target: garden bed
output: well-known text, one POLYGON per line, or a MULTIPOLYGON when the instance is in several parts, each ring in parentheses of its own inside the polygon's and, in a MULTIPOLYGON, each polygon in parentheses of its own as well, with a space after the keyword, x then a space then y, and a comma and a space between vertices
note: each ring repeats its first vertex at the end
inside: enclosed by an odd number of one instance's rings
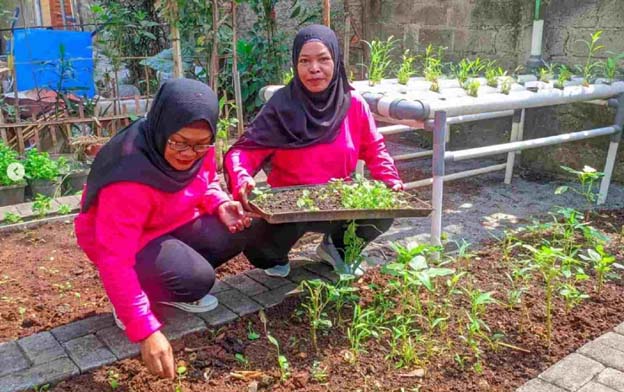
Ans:
MULTIPOLYGON (((598 292, 598 277, 590 265, 570 264, 586 268, 587 280, 574 281, 574 288, 590 297, 575 302, 572 296, 555 295, 552 310, 552 336, 547 340, 544 285, 536 261, 524 263, 534 256, 523 244, 539 249, 541 239, 563 240, 580 247, 576 254, 586 254, 586 249, 597 244, 596 233, 578 231, 569 236, 559 238, 565 226, 531 226, 519 233, 511 234, 504 241, 485 243, 475 254, 462 251, 453 259, 430 268, 453 269, 452 275, 428 270, 435 279, 433 292, 414 285, 420 304, 433 310, 429 317, 410 321, 412 341, 393 340, 401 326, 400 319, 416 297, 401 289, 389 272, 376 268, 354 284, 360 297, 357 303, 363 311, 374 309, 373 313, 358 320, 377 332, 362 339, 357 349, 347 335, 365 331, 350 320, 354 311, 347 304, 340 313, 330 306, 322 319, 332 320, 332 327, 318 332, 318 352, 313 348, 309 320, 299 304, 306 299, 291 298, 266 313, 266 325, 258 315, 249 316, 217 330, 188 336, 174 343, 178 365, 187 371, 175 381, 159 380, 148 374, 138 359, 125 360, 64 382, 55 387, 54 391, 109 391, 113 383, 121 390, 144 391, 176 390, 185 391, 247 391, 260 390, 283 391, 475 391, 512 391, 570 353, 624 321, 624 288, 617 279, 608 280, 598 292), (268 340, 266 332, 274 337, 289 365, 287 378, 280 371, 277 348, 268 340), (446 281, 462 273, 457 293, 452 293, 446 281), (515 302, 513 292, 520 288, 522 301, 515 302), (436 314, 448 314, 448 320, 436 321, 436 314)), ((624 223, 624 212, 597 212, 593 222, 608 235, 606 250, 613 253, 622 247, 621 228, 624 223)), ((563 273, 560 283, 570 283, 563 273)))
MULTIPOLYGON (((29 229, 2 234, 2 244, 0 248, 0 342, 6 341, 46 330, 97 314, 111 312, 111 306, 101 285, 97 270, 76 243, 73 222, 56 222, 29 229)), ((241 255, 216 271, 218 277, 236 274, 253 267, 241 255)))

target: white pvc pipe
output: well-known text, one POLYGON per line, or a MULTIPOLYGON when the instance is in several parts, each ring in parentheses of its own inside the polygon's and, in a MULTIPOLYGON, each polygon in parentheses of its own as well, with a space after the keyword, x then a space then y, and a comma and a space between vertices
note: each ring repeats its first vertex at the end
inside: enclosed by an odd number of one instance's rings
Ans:
POLYGON ((432 245, 442 245, 441 241, 442 229, 443 188, 445 165, 445 142, 446 116, 446 112, 436 112, 433 135, 432 182, 432 206, 433 210, 431 228, 431 239, 432 245))
MULTIPOLYGON (((504 183, 508 185, 511 183, 515 161, 515 157, 516 151, 512 151, 508 153, 507 158, 506 169, 505 174, 504 183)), ((520 118, 514 116, 514 120, 519 120, 512 122, 512 126, 510 138, 510 142, 515 142, 517 141, 520 123, 520 118)))
POLYGON ((531 48, 531 56, 537 56, 541 57, 542 51, 542 42, 543 32, 544 20, 534 20, 533 22, 531 48))
POLYGON ((595 129, 535 139, 528 140, 476 148, 452 152, 448 152, 444 155, 446 160, 460 161, 461 160, 477 158, 526 149, 543 147, 558 144, 602 136, 610 135, 620 131, 617 127, 612 126, 595 129))
POLYGON ((390 125, 392 126, 387 126, 378 128, 378 130, 381 134, 385 135, 389 135, 406 132, 409 131, 414 130, 413 128, 405 125, 390 125))
MULTIPOLYGON (((443 179, 445 182, 488 173, 496 171, 504 170, 506 168, 506 164, 505 163, 499 164, 476 169, 473 169, 443 176, 443 179)), ((407 183, 404 185, 407 190, 430 185, 434 182, 432 178, 427 178, 429 179, 425 179, 407 183)))
POLYGON ((433 150, 426 150, 428 151, 423 151, 415 153, 401 154, 402 155, 393 156, 394 161, 398 161, 405 160, 414 159, 432 156, 433 154, 433 150))
MULTIPOLYGON (((452 125, 457 124, 477 121, 498 118, 513 116, 514 110, 506 110, 504 111, 492 112, 484 113, 480 113, 467 115, 463 115, 452 117, 447 119, 447 124, 452 125)), ((425 123, 426 126, 433 126, 433 120, 427 120, 425 123)))
POLYGON ((609 186, 611 181, 611 177, 615 163, 616 158, 619 145, 619 142, 615 141, 611 141, 609 147, 605 168, 603 172, 604 176, 601 182, 597 203, 600 205, 605 203, 607 197, 609 186))

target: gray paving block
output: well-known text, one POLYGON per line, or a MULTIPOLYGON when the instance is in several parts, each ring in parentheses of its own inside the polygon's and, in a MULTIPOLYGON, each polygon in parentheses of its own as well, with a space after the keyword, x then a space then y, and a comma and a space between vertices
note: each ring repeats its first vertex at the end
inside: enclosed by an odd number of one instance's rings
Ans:
POLYGON ((114 325, 112 314, 108 313, 91 317, 52 329, 51 332, 61 344, 79 337, 95 333, 97 331, 114 325))
POLYGON ((539 379, 533 379, 528 382, 516 390, 516 392, 567 392, 567 391, 554 385, 539 379))
POLYGON ((169 307, 164 314, 159 318, 164 325, 161 331, 171 340, 177 339, 191 333, 202 331, 207 329, 205 322, 194 314, 189 313, 176 308, 169 307))
POLYGON ((20 391, 34 388, 36 386, 41 386, 47 384, 55 383, 73 376, 79 374, 79 368, 68 358, 61 358, 50 362, 40 365, 0 378, 0 391, 5 392, 20 391))
POLYGON ((592 381, 587 384, 577 391, 580 392, 617 392, 617 391, 613 389, 599 383, 592 381))
POLYGON ((621 371, 624 371, 624 352, 620 351, 596 341, 593 341, 581 347, 577 352, 597 361, 608 367, 614 368, 621 371))
POLYGON ((288 279, 279 277, 273 277, 269 276, 261 269, 256 268, 256 269, 246 271, 245 274, 257 282, 270 289, 274 289, 291 283, 288 279))
POLYGON ((213 327, 217 327, 228 323, 232 321, 237 319, 239 316, 221 304, 217 308, 209 312, 201 313, 197 314, 197 316, 201 317, 209 326, 213 327))
POLYGON ((337 282, 340 276, 334 271, 332 267, 325 263, 317 262, 315 263, 310 263, 305 265, 304 268, 307 270, 325 278, 332 282, 337 282))
POLYGON ((110 350, 94 335, 87 335, 68 341, 63 344, 67 351, 70 357, 76 364, 82 373, 90 370, 116 361, 116 358, 110 350))
POLYGON ((624 392, 624 373, 611 368, 607 368, 601 372, 595 380, 599 383, 607 386, 619 392, 624 392))
POLYGON ((268 288, 262 285, 248 276, 244 274, 239 274, 237 275, 229 276, 224 279, 224 282, 230 286, 249 296, 254 296, 268 290, 268 288))
POLYGON ((116 326, 112 326, 104 329, 97 332, 96 335, 108 348, 115 356, 119 360, 135 356, 140 354, 140 345, 135 343, 130 342, 126 336, 125 332, 120 329, 116 326))
POLYGON ((14 341, 13 341, 0 344, 0 365, 0 377, 8 374, 28 368, 31 365, 27 358, 14 341))
POLYGON ((291 291, 297 288, 297 285, 293 283, 289 283, 288 285, 280 287, 258 295, 254 297, 254 300, 258 302, 267 308, 274 306, 280 303, 284 300, 286 294, 291 291))
POLYGON ((299 283, 305 280, 311 280, 324 279, 324 278, 302 267, 297 267, 299 268, 292 269, 290 275, 289 273, 288 279, 295 283, 299 283))
POLYGON ((543 380, 563 388, 574 391, 583 386, 604 369, 604 366, 593 360, 577 353, 572 353, 543 372, 539 377, 543 380))
POLYGON ((213 286, 210 291, 210 294, 214 295, 218 293, 224 291, 232 289, 229 285, 221 280, 217 280, 213 286))
POLYGON ((624 352, 624 336, 614 332, 609 332, 594 340, 595 341, 612 348, 624 352))
POLYGON ((624 335, 624 323, 622 323, 615 328, 615 332, 621 335, 624 335))
POLYGON ((227 308, 240 316, 243 316, 252 313, 256 312, 263 307, 242 293, 236 290, 229 290, 217 294, 220 304, 224 305, 227 308))
POLYGON ((33 365, 40 365, 64 357, 68 357, 64 349, 51 333, 46 331, 23 338, 17 341, 18 345, 22 348, 29 360, 32 361, 33 365))

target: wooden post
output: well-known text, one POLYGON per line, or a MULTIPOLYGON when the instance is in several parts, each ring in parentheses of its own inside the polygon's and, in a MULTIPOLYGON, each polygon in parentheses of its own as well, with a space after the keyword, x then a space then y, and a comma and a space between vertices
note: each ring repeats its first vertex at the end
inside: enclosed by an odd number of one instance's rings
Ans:
POLYGON ((175 78, 180 78, 184 76, 182 54, 181 47, 180 32, 178 26, 178 18, 179 14, 177 0, 170 0, 172 20, 169 21, 170 25, 171 33, 172 47, 172 51, 174 66, 173 72, 175 78))
POLYGON ((216 94, 217 93, 218 85, 219 63, 218 43, 219 15, 219 9, 217 0, 212 0, 212 8, 213 24, 212 28, 213 32, 213 40, 211 66, 211 85, 216 94))
MULTIPOLYGON (((6 145, 10 147, 7 135, 6 129, 3 127, 4 128, 0 128, 0 137, 2 138, 2 142, 6 145)), ((4 124, 4 116, 2 111, 0 108, 0 125, 3 124, 4 124)))
POLYGON ((232 28, 233 36, 232 49, 233 57, 232 68, 234 85, 235 97, 236 111, 238 123, 237 126, 237 134, 240 138, 244 130, 243 121, 243 105, 240 87, 240 77, 238 69, 237 40, 237 29, 236 25, 237 21, 237 6, 236 1, 232 1, 232 28))
MULTIPOLYGON (((345 18, 344 29, 344 43, 343 41, 344 46, 343 53, 344 63, 346 70, 348 78, 350 73, 350 65, 349 61, 350 51, 350 25, 351 19, 349 14, 347 13, 345 18)), ((347 3, 345 0, 345 8, 347 8, 347 3)))
POLYGON ((330 27, 330 10, 331 12, 330 0, 323 0, 323 24, 326 26, 330 27))

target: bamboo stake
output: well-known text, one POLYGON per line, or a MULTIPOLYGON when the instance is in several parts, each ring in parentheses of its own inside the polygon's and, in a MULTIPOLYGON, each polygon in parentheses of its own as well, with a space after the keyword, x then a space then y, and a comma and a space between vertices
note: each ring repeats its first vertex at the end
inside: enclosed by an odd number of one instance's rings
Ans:
POLYGON ((330 27, 330 10, 331 12, 330 0, 323 0, 323 24, 326 26, 330 27))
POLYGON ((213 10, 212 14, 213 18, 213 40, 211 66, 211 85, 216 94, 218 88, 219 59, 218 50, 218 45, 219 13, 219 9, 217 0, 212 0, 212 6, 213 10))
POLYGON ((237 6, 236 1, 232 1, 232 22, 233 40, 232 44, 233 48, 232 50, 233 56, 233 68, 232 66, 234 86, 235 95, 236 113, 238 122, 237 125, 237 135, 241 136, 244 130, 243 123, 243 106, 240 85, 240 77, 238 69, 237 40, 237 29, 236 25, 237 19, 237 6))
POLYGON ((170 25, 172 40, 172 50, 174 66, 174 78, 180 78, 184 76, 182 54, 181 49, 180 32, 177 24, 178 22, 179 11, 178 8, 177 0, 170 0, 172 11, 172 20, 170 20, 170 25))
MULTIPOLYGON (((5 128, 1 128, 0 131, 0 136, 2 139, 3 143, 9 146, 9 143, 6 130, 5 128)), ((2 111, 0 108, 0 125, 4 124, 4 116, 2 111)))

